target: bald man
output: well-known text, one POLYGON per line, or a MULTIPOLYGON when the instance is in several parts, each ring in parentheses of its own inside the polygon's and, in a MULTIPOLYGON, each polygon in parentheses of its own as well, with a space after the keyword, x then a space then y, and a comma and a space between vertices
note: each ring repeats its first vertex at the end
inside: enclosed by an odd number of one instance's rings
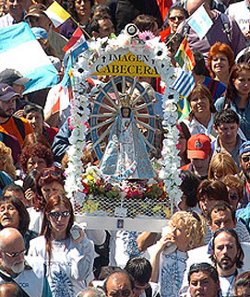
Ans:
POLYGON ((24 296, 20 288, 17 284, 13 283, 5 283, 0 285, 0 297, 24 297, 24 296))
POLYGON ((38 297, 50 297, 51 293, 48 285, 46 277, 44 277, 44 271, 43 262, 37 258, 35 259, 30 258, 29 266, 26 264, 24 259, 25 247, 24 241, 22 235, 17 229, 13 228, 5 228, 0 231, 0 284, 8 282, 14 282, 18 284, 20 288, 23 292, 23 296, 38 297))
POLYGON ((104 284, 104 290, 106 294, 107 297, 117 296, 130 297, 134 297, 134 291, 133 293, 134 287, 134 282, 130 275, 125 271, 124 270, 120 270, 112 273, 108 276, 104 284))
POLYGON ((191 16, 200 6, 204 4, 206 10, 213 23, 211 27, 208 31, 204 38, 200 39, 195 31, 184 21, 179 27, 177 31, 178 33, 187 34, 187 39, 190 46, 192 50, 198 50, 207 58, 210 47, 215 43, 219 41, 228 45, 231 47, 235 55, 236 56, 242 49, 246 47, 246 41, 244 36, 235 20, 229 20, 228 16, 218 11, 211 8, 211 0, 187 0, 186 5, 187 11, 191 16))

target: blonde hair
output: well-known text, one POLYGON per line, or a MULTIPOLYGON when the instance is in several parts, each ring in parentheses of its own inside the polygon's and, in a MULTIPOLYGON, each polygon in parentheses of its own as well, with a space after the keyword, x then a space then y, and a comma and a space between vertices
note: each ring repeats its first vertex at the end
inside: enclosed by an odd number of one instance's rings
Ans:
POLYGON ((215 179, 214 175, 215 173, 215 171, 223 176, 222 177, 222 178, 229 174, 236 175, 234 174, 238 174, 238 168, 235 162, 231 156, 227 153, 220 152, 222 153, 217 153, 217 154, 213 156, 210 162, 208 170, 208 179, 215 179))
POLYGON ((0 142, 0 156, 3 162, 3 166, 2 170, 5 172, 14 180, 16 179, 16 168, 15 168, 12 156, 12 152, 10 148, 6 146, 3 142, 0 142))
POLYGON ((188 250, 204 245, 204 241, 206 232, 206 224, 205 220, 202 216, 195 212, 177 211, 171 218, 169 222, 170 227, 181 228, 179 229, 185 230, 186 236, 187 241, 188 239, 188 250))

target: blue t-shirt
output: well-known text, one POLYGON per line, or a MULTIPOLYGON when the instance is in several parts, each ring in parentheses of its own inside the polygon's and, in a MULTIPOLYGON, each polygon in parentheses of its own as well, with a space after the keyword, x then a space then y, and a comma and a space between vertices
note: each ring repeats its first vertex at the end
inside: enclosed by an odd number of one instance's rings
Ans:
POLYGON ((0 196, 2 196, 2 192, 5 186, 6 186, 13 183, 13 181, 11 177, 5 172, 4 171, 0 171, 0 196))

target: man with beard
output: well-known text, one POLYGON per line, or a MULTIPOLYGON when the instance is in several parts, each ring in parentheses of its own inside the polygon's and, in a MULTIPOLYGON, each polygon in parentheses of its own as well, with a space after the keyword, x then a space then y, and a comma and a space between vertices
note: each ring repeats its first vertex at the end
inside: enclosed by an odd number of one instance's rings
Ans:
POLYGON ((6 133, 13 136, 17 139, 20 146, 22 146, 24 139, 26 135, 33 132, 31 125, 29 124, 27 120, 18 117, 14 115, 16 108, 16 99, 20 97, 20 95, 14 91, 12 87, 4 83, 0 83, 0 132, 6 133))
POLYGON ((14 283, 18 285, 23 292, 23 296, 38 297, 50 297, 51 293, 45 275, 42 261, 36 258, 33 262, 32 267, 27 264, 24 259, 25 247, 24 241, 22 235, 17 229, 13 228, 5 228, 0 231, 0 284, 7 283, 14 283))
POLYGON ((244 254, 236 232, 232 229, 220 229, 215 232, 212 242, 212 253, 211 258, 215 265, 219 276, 220 281, 220 285, 222 293, 222 296, 234 296, 234 282, 236 277, 240 271, 243 265, 244 254))

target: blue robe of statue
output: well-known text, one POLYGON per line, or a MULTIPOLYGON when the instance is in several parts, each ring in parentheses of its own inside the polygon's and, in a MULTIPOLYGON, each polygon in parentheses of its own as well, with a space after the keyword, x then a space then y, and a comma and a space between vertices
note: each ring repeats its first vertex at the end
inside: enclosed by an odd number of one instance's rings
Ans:
POLYGON ((121 112, 118 115, 112 126, 107 147, 100 163, 100 169, 104 175, 108 175, 120 181, 126 179, 147 179, 154 178, 155 174, 148 156, 146 145, 142 135, 134 120, 134 119, 132 110, 129 117, 122 117, 121 112))

